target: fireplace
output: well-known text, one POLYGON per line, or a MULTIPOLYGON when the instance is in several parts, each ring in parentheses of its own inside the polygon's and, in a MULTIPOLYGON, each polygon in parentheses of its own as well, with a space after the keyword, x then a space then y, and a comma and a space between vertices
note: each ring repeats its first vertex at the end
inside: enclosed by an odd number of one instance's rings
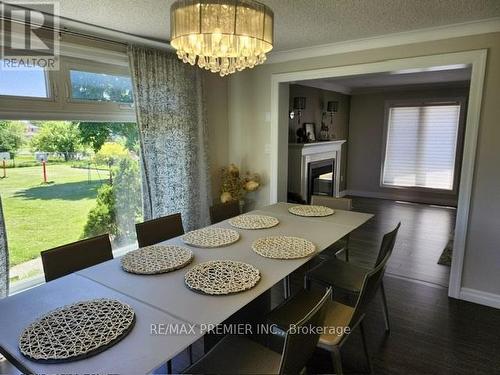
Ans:
POLYGON ((311 195, 316 194, 337 197, 343 196, 343 192, 340 191, 340 184, 342 177, 340 173, 342 162, 342 145, 347 141, 343 140, 300 144, 289 144, 288 155, 288 172, 287 179, 288 199, 293 198, 293 202, 310 202, 311 195))
POLYGON ((312 195, 334 196, 334 177, 335 159, 327 159, 325 160, 316 161, 308 163, 307 203, 310 203, 312 195))

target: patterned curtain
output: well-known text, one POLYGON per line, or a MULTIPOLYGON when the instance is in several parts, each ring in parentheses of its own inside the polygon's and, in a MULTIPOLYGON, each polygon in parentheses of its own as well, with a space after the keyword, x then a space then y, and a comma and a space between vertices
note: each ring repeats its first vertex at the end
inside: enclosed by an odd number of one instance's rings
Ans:
POLYGON ((8 254, 7 239, 3 211, 1 197, 0 198, 0 298, 6 297, 8 294, 9 285, 8 268, 8 261, 9 263, 8 254))
POLYGON ((202 87, 202 79, 200 70, 181 62, 174 54, 164 51, 134 46, 130 46, 128 51, 133 79, 136 110, 141 139, 144 213, 145 219, 150 219, 181 211, 185 230, 192 230, 209 224, 209 217, 208 213, 210 190, 207 150, 207 138, 202 87))

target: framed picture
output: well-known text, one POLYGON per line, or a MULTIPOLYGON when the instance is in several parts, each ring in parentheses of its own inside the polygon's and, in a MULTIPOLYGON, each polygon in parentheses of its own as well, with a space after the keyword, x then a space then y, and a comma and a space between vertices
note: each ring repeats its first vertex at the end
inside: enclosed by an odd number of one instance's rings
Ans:
POLYGON ((315 123, 304 123, 303 125, 305 134, 309 142, 313 142, 316 141, 315 130, 315 123))

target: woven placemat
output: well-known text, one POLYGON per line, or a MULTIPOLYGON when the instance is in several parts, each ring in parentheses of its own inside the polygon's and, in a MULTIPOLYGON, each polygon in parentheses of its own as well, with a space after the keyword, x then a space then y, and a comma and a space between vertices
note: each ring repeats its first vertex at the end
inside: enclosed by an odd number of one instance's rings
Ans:
POLYGON ((46 314, 32 323, 24 329, 19 338, 19 348, 22 354, 32 360, 51 363, 72 361, 90 357, 103 351, 124 338, 131 330, 135 322, 135 313, 131 307, 117 300, 111 299, 97 299, 75 303, 59 308, 46 314))
POLYGON ((316 248, 313 243, 305 239, 296 237, 284 236, 272 236, 259 239, 253 242, 252 248, 255 252, 264 257, 278 259, 293 259, 302 258, 310 255, 315 252, 316 248))
POLYGON ((210 228, 205 228, 196 230, 189 232, 182 237, 183 242, 191 246, 197 247, 208 248, 213 248, 225 246, 229 245, 239 240, 240 234, 236 231, 231 229, 212 227, 208 227, 210 228))
POLYGON ((279 224, 279 220, 275 217, 262 215, 255 215, 250 214, 246 215, 240 215, 230 219, 229 224, 236 228, 243 229, 249 229, 254 230, 261 229, 265 229, 273 227, 279 224))
POLYGON ((192 251, 184 247, 169 245, 153 245, 135 250, 128 253, 121 258, 121 265, 124 270, 131 273, 147 275, 171 272, 184 267, 192 261, 193 257, 192 251))
POLYGON ((293 214, 298 216, 311 217, 319 217, 330 216, 336 212, 332 209, 326 206, 310 205, 300 205, 294 206, 289 208, 288 211, 293 214))
POLYGON ((224 260, 218 260, 216 261, 209 261, 196 265, 185 274, 185 283, 190 289, 204 294, 215 295, 225 295, 239 292, 250 289, 255 286, 260 279, 260 271, 251 265, 246 263, 236 261, 224 260))

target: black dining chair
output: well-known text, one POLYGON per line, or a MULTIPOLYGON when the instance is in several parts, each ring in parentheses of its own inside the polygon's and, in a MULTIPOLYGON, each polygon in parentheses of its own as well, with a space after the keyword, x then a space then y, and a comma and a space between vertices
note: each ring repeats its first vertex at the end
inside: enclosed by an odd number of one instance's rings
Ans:
POLYGON ((184 373, 195 374, 199 373, 208 374, 298 374, 303 372, 318 343, 320 332, 319 328, 323 327, 326 303, 331 299, 331 289, 328 289, 314 306, 313 306, 294 322, 294 326, 284 331, 284 343, 281 354, 274 351, 261 344, 241 335, 228 335, 217 344, 204 356, 197 362, 188 368, 184 373))
MULTIPOLYGON (((354 307, 335 301, 331 300, 326 303, 324 326, 328 329, 324 330, 318 340, 318 347, 331 353, 333 367, 337 375, 342 374, 343 372, 340 350, 355 329, 359 327, 361 335, 364 354, 371 374, 372 368, 363 322, 367 309, 381 285, 390 253, 389 251, 374 269, 368 271, 363 277, 358 297, 354 307)), ((267 320, 268 324, 274 324, 278 330, 286 330, 295 319, 317 303, 322 298, 322 294, 317 291, 302 290, 294 297, 286 301, 268 315, 267 320)))
POLYGON ((233 217, 240 215, 240 207, 239 202, 235 200, 225 203, 216 204, 210 207, 210 211, 209 209, 211 223, 214 224, 233 217))
POLYGON ((112 248, 108 233, 99 236, 86 239, 47 250, 41 252, 41 257, 46 280, 47 282, 94 265, 113 259, 112 248))
POLYGON ((171 215, 166 216, 150 220, 136 224, 136 230, 138 243, 139 247, 143 247, 153 245, 184 234, 184 231, 181 214, 179 212, 171 215))
MULTIPOLYGON (((365 277, 372 270, 346 262, 334 257, 309 270, 305 276, 305 285, 308 290, 311 282, 312 281, 324 285, 333 287, 334 293, 338 291, 352 295, 357 295, 360 293, 365 277)), ((387 261, 391 255, 395 245, 396 239, 401 223, 398 224, 395 229, 390 232, 385 234, 382 240, 377 258, 374 267, 378 267, 384 260, 387 261)), ((386 331, 390 333, 389 311, 388 313, 387 300, 383 280, 380 281, 380 289, 383 303, 383 307, 386 331)))

